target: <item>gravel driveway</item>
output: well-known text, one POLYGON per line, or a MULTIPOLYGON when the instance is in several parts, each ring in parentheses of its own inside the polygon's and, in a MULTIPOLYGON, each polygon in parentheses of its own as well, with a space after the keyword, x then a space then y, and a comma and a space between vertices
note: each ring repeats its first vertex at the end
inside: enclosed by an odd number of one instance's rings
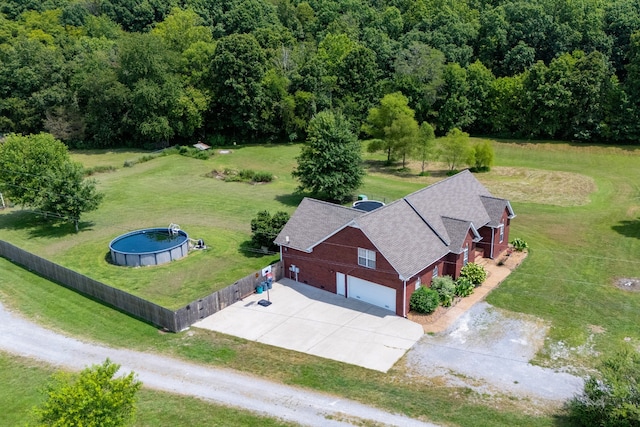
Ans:
POLYGON ((413 373, 430 377, 444 377, 452 385, 466 386, 483 393, 510 393, 529 398, 557 401, 564 401, 582 390, 583 382, 581 378, 551 369, 532 365, 528 363, 542 346, 549 326, 534 317, 500 310, 484 302, 478 302, 444 332, 436 335, 426 335, 407 353, 407 365, 413 373))
POLYGON ((262 414, 310 426, 343 426, 352 424, 341 420, 348 419, 357 425, 381 424, 395 426, 435 426, 399 415, 390 413, 342 398, 275 383, 228 370, 205 367, 162 356, 134 351, 110 348, 73 339, 43 328, 8 311, 0 303, 0 351, 40 360, 58 366, 73 370, 80 370, 89 365, 102 363, 107 357, 121 365, 121 372, 134 371, 146 387, 179 394, 193 396, 225 405, 238 407, 262 414))

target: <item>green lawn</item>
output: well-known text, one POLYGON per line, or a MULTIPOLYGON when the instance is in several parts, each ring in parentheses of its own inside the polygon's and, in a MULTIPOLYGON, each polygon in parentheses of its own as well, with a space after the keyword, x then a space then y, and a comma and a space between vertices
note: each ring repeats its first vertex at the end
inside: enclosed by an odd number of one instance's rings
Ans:
MULTIPOLYGON (((629 342, 637 347, 640 343, 637 322, 640 305, 640 293, 629 293, 612 286, 616 277, 640 277, 640 263, 634 258, 640 251, 640 190, 640 154, 634 149, 549 143, 495 142, 497 166, 491 173, 476 175, 497 196, 509 197, 517 214, 510 237, 523 237, 532 248, 526 262, 488 297, 490 303, 506 309, 532 314, 548 321, 552 328, 545 347, 535 360, 541 364, 559 367, 569 364, 591 368, 599 356, 609 354, 629 342)), ((77 234, 38 225, 28 215, 11 211, 0 213, 0 229, 5 240, 110 283, 163 298, 182 295, 181 283, 188 282, 187 288, 205 290, 216 274, 209 265, 229 255, 218 271, 232 270, 234 264, 255 268, 265 264, 268 259, 254 258, 238 249, 249 237, 249 221, 259 209, 292 211, 301 197, 293 194, 295 184, 290 173, 300 146, 287 145, 263 147, 242 147, 204 162, 172 155, 97 176, 106 195, 104 206, 84 219, 91 224, 77 234), (133 269, 111 266, 105 260, 109 240, 128 229, 162 225, 176 222, 194 237, 213 243, 218 235, 227 236, 212 249, 164 267, 133 269), (278 177, 273 184, 255 186, 239 183, 227 183, 204 176, 208 171, 228 167, 270 171, 278 177), (159 283, 172 291, 156 290, 159 283)), ((33 275, 0 258, 0 301, 56 329, 113 345, 160 352, 201 362, 250 372, 279 381, 333 393, 436 422, 460 425, 555 425, 554 413, 527 415, 528 401, 492 398, 464 389, 445 387, 429 379, 412 377, 406 374, 402 360, 388 375, 200 330, 176 334, 159 334, 157 330, 33 275)), ((359 192, 390 202, 444 176, 437 164, 431 177, 417 177, 418 166, 411 164, 413 174, 382 166, 378 155, 367 155, 370 172, 359 192)), ((110 164, 112 154, 104 154, 104 163, 92 156, 93 165, 110 164)))
MULTIPOLYGON (((296 425, 271 418, 258 416, 248 412, 209 403, 196 399, 146 389, 142 389, 138 394, 137 412, 133 426, 139 427, 148 426, 202 426, 241 427, 257 425, 271 427, 296 425)), ((0 424, 4 426, 14 426, 25 425, 27 421, 35 421, 31 410, 44 401, 45 396, 42 390, 48 379, 55 371, 51 368, 29 360, 0 353, 0 383, 4 385, 0 390, 0 400, 3 409, 0 413, 0 424)))

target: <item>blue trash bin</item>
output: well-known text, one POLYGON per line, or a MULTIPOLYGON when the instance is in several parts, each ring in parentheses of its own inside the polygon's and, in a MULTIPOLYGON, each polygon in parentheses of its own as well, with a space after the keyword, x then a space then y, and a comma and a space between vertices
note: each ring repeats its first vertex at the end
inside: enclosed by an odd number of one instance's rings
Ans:
POLYGON ((258 294, 262 294, 263 290, 263 286, 261 284, 257 286, 256 287, 256 293, 258 294))

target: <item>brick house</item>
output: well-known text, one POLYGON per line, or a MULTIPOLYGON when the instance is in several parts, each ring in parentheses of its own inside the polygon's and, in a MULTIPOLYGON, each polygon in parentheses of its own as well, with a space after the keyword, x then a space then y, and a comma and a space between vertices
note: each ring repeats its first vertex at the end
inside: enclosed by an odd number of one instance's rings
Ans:
POLYGON ((350 298, 355 298, 384 308, 404 317, 408 313, 410 296, 419 286, 430 285, 432 278, 438 275, 450 275, 457 279, 463 266, 479 257, 495 258, 508 247, 510 221, 515 215, 508 200, 493 197, 485 187, 467 170, 417 191, 397 201, 369 212, 308 198, 304 198, 274 242, 279 245, 285 277, 350 298))

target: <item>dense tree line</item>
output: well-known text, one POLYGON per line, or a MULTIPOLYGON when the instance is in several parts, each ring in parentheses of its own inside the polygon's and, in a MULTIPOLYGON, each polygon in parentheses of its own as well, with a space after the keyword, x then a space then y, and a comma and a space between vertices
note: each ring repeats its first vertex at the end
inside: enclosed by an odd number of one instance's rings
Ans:
POLYGON ((399 92, 406 98, 418 123, 431 123, 440 136, 455 128, 471 133, 521 137, 635 142, 640 134, 640 5, 636 0, 457 0, 125 0, 0 0, 0 132, 33 133, 47 131, 71 145, 87 147, 154 146, 183 141, 201 140, 216 143, 250 140, 303 140, 311 117, 326 109, 338 110, 359 130, 372 107, 379 105, 384 96, 399 92))

